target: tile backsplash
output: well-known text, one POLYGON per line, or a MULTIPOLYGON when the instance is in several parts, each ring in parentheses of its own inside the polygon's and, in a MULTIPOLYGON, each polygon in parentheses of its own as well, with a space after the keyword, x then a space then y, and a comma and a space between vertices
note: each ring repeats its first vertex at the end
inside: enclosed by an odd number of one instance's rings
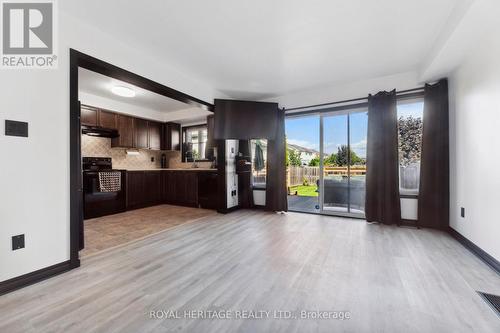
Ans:
MULTIPOLYGON (((161 154, 165 154, 167 158, 167 167, 172 168, 190 168, 193 163, 181 163, 181 153, 178 151, 168 151, 138 150, 139 155, 127 155, 125 148, 111 148, 111 138, 95 137, 86 135, 82 135, 81 145, 82 155, 84 157, 112 157, 113 168, 120 169, 143 169, 160 168, 161 154), (153 163, 151 160, 152 156, 154 159, 153 163)), ((210 167, 211 162, 198 162, 199 167, 206 168, 210 167)))

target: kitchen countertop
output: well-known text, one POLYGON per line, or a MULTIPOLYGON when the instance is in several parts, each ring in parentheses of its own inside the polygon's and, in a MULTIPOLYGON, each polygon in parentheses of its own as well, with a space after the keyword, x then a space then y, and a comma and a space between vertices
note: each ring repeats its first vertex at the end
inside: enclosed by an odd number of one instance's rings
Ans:
POLYGON ((127 171, 195 171, 200 172, 205 171, 216 172, 217 170, 218 169, 210 168, 136 168, 138 169, 133 168, 125 169, 127 171))

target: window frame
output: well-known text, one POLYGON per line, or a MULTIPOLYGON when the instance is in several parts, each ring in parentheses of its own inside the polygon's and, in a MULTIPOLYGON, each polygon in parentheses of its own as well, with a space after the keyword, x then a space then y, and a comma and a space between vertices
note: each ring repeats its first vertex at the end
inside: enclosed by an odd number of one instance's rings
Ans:
MULTIPOLYGON (((195 125, 185 126, 182 127, 181 142, 181 161, 187 163, 193 163, 191 162, 187 162, 184 154, 185 152, 184 148, 184 144, 186 143, 187 136, 187 132, 196 128, 205 129, 207 133, 207 140, 203 143, 207 144, 208 142, 208 125, 209 124, 205 123, 203 124, 199 124, 195 125)), ((208 162, 212 160, 206 158, 206 155, 204 159, 194 159, 194 162, 208 162)))
MULTIPOLYGON (((424 104, 422 111, 422 122, 423 120, 423 114, 425 107, 424 92, 420 92, 418 93, 414 93, 397 97, 397 107, 400 103, 409 104, 416 103, 420 102, 424 104)), ((410 190, 406 190, 402 189, 399 183, 401 179, 399 175, 400 170, 399 169, 400 166, 399 161, 399 127, 398 130, 398 175, 399 193, 401 199, 419 199, 419 193, 420 189, 418 188, 416 192, 410 190)), ((399 116, 397 116, 398 122, 399 120, 399 116)), ((420 180, 420 174, 419 177, 420 180)))

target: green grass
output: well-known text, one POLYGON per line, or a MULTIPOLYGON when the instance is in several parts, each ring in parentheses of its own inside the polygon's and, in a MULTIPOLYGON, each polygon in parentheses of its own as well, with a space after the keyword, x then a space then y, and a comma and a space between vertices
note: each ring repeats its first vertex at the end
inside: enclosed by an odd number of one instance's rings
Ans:
POLYGON ((290 187, 290 193, 293 194, 297 191, 297 195, 300 196, 318 197, 318 192, 316 192, 318 186, 314 185, 305 186, 303 185, 297 185, 299 186, 294 186, 290 187))

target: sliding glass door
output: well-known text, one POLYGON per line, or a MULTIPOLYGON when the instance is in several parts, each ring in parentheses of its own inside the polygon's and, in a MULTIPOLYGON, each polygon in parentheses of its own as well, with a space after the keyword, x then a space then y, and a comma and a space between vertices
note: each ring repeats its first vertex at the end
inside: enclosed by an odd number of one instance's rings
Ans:
POLYGON ((287 181, 289 210, 310 213, 317 213, 358 217, 364 217, 366 161, 367 124, 367 108, 355 109, 316 113, 298 116, 288 116, 285 123, 287 143, 287 181))
POLYGON ((353 109, 355 110, 341 111, 321 114, 320 119, 320 207, 321 213, 359 217, 364 217, 366 158, 367 116, 367 109, 353 109))
POLYGON ((287 172, 288 204, 289 210, 310 213, 320 213, 319 192, 318 187, 320 175, 319 168, 320 161, 319 144, 319 137, 320 117, 316 114, 311 115, 294 117, 288 117, 285 122, 285 126, 287 143, 287 172))

